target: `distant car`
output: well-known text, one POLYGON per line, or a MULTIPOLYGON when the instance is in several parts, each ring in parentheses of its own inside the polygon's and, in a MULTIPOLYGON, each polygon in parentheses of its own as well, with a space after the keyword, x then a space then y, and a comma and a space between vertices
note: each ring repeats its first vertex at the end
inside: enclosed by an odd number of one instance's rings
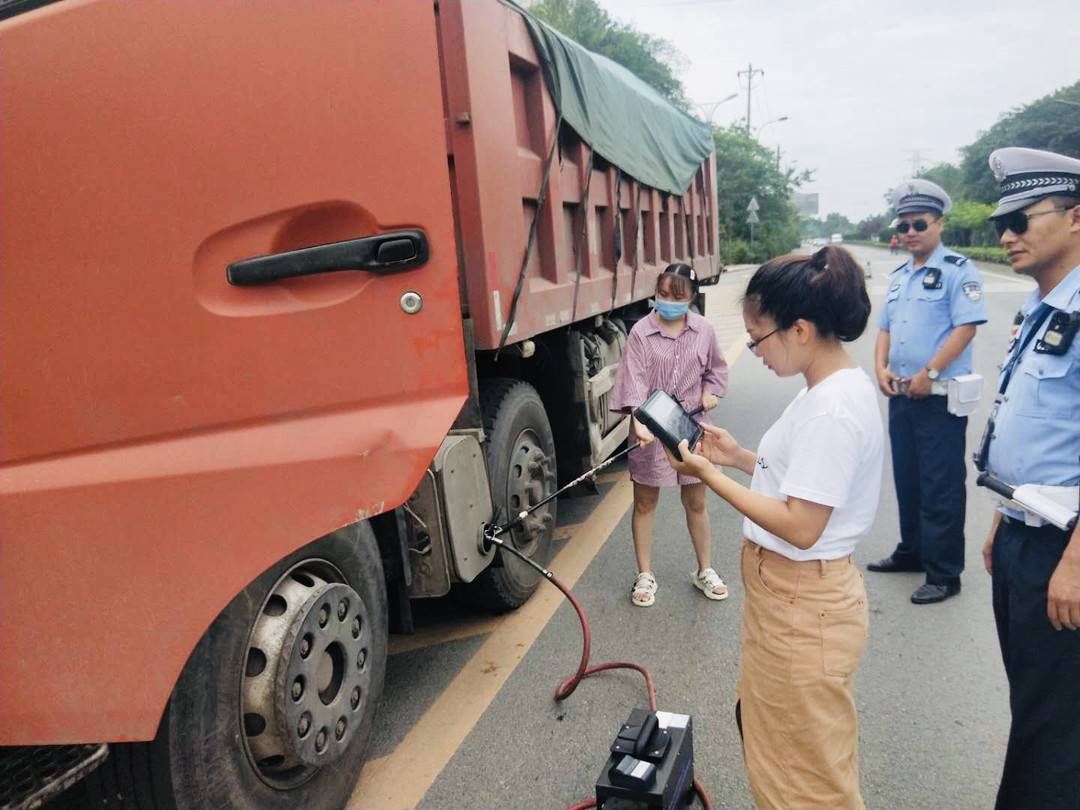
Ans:
POLYGON ((832 234, 829 241, 833 244, 842 244, 843 240, 842 234, 838 233, 834 233, 836 234, 832 234))
POLYGON ((811 244, 816 247, 820 247, 824 246, 828 243, 826 239, 822 237, 817 237, 812 240, 811 244))

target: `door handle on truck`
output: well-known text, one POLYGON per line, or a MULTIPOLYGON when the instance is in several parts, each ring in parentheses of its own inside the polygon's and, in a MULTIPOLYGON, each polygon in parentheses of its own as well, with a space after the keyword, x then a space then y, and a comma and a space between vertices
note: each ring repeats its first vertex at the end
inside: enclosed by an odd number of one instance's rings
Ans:
POLYGON ((417 268, 426 263, 429 257, 428 241, 424 232, 416 229, 405 229, 373 236, 319 245, 280 253, 241 260, 227 265, 226 272, 228 283, 237 286, 249 286, 320 273, 349 270, 388 274, 417 268))

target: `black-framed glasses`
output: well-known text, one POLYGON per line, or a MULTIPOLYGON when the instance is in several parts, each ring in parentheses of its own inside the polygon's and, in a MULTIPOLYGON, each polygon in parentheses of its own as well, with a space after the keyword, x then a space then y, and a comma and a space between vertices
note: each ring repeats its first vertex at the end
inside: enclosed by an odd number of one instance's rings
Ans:
POLYGON ((778 327, 765 335, 755 340, 753 339, 748 341, 746 345, 748 349, 752 351, 766 339, 782 329, 778 327))
POLYGON ((1025 233, 1028 229, 1030 219, 1044 214, 1061 213, 1076 207, 1079 203, 1066 206, 1058 206, 1047 210, 1030 213, 1018 210, 993 218, 993 223, 999 239, 1004 235, 1005 231, 1010 230, 1017 235, 1025 233))
POLYGON ((896 224, 896 231, 902 234, 907 234, 913 227, 916 232, 925 232, 929 226, 927 220, 919 218, 911 222, 904 221, 896 224))

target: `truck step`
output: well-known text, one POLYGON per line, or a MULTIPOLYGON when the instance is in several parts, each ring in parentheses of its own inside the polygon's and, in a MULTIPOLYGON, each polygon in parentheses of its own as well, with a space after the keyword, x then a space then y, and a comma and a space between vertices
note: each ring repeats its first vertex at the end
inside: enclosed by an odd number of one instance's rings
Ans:
POLYGON ((14 747, 0 747, 0 810, 33 810, 65 790, 100 765, 108 754, 108 745, 101 744, 14 747))

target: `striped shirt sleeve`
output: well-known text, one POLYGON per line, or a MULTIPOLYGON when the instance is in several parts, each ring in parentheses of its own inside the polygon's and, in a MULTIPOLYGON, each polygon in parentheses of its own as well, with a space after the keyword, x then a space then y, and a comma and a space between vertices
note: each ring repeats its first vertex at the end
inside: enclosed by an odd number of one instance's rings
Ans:
POLYGON ((715 331, 710 328, 708 337, 709 343, 708 362, 702 376, 702 383, 703 393, 710 393, 720 397, 724 396, 727 388, 729 375, 729 368, 720 348, 715 331))
POLYGON ((649 393, 647 348, 645 339, 640 330, 636 328, 631 330, 617 370, 615 383, 609 402, 609 409, 616 412, 628 412, 643 403, 649 393))

